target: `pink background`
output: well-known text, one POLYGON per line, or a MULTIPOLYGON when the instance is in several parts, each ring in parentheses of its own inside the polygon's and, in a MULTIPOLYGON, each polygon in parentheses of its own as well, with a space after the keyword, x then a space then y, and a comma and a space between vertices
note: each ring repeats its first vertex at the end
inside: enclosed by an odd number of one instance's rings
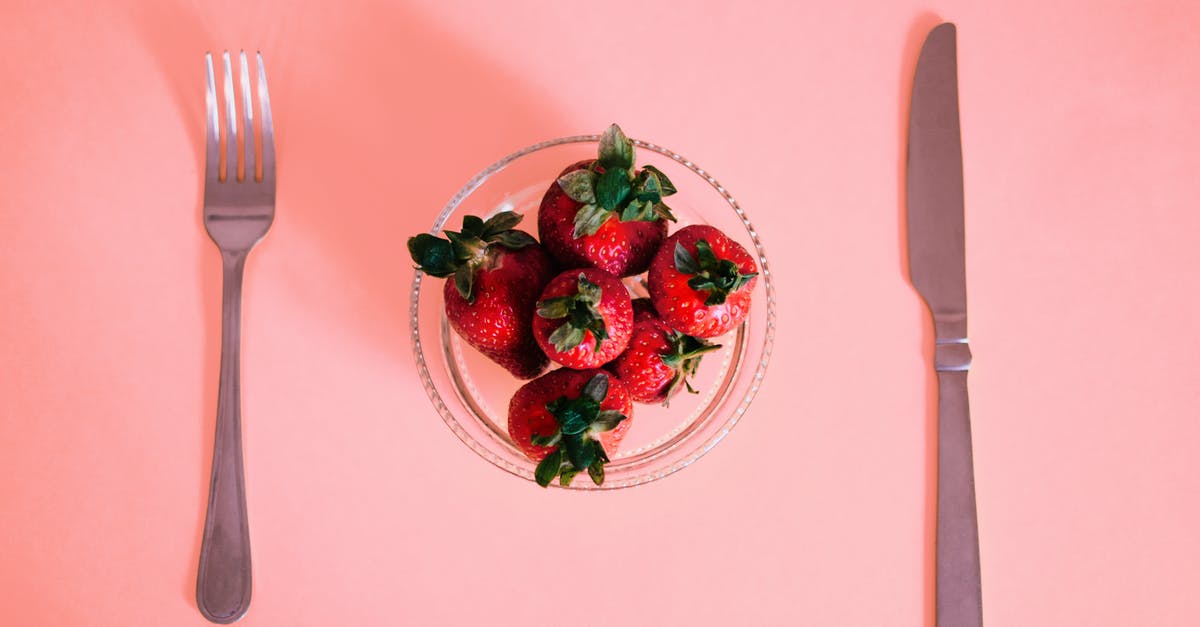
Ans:
POLYGON ((246 625, 791 625, 932 625, 933 433, 930 322, 906 278, 902 206, 905 123, 912 71, 922 35, 942 17, 959 23, 972 345, 977 359, 971 380, 986 622, 991 625, 1192 625, 1200 570, 1197 444, 1200 440, 1200 175, 1200 6, 1193 2, 621 2, 108 2, 7 2, 0 15, 0 532, 0 621, 7 625, 204 625, 193 600, 215 416, 219 329, 220 261, 200 222, 203 51, 260 46, 270 75, 280 155, 277 222, 247 266, 243 357, 245 436, 255 589, 246 625), (767 384, 742 424, 703 461, 666 481, 614 494, 547 493, 495 469, 458 442, 432 410, 413 373, 406 321, 410 272, 404 245, 471 174, 501 155, 539 139, 598 131, 610 122, 692 156, 734 192, 760 228, 777 274, 781 325, 767 384))

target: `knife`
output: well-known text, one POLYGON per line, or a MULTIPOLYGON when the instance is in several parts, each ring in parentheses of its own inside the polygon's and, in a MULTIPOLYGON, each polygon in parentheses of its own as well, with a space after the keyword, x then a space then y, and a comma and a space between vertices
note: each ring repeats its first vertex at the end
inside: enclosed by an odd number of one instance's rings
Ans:
POLYGON ((915 74, 910 111, 907 166, 907 210, 910 271, 913 284, 933 314, 936 341, 934 365, 938 380, 936 582, 936 627, 981 627, 982 619, 979 547, 966 374, 972 361, 968 344, 965 269, 963 177, 957 86, 956 33, 954 23, 942 23, 929 33, 921 50, 915 74))

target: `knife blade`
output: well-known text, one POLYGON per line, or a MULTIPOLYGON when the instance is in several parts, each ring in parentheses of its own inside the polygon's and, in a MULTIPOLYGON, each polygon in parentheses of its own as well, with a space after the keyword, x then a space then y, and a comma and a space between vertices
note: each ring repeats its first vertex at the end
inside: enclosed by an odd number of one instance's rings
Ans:
POLYGON ((913 284, 932 313, 935 330, 935 369, 938 381, 937 510, 936 553, 936 626, 941 627, 981 627, 982 615, 979 545, 966 374, 972 359, 967 339, 963 174, 957 81, 956 30, 952 23, 942 23, 929 33, 921 50, 914 79, 910 112, 907 163, 907 221, 910 273, 913 284))

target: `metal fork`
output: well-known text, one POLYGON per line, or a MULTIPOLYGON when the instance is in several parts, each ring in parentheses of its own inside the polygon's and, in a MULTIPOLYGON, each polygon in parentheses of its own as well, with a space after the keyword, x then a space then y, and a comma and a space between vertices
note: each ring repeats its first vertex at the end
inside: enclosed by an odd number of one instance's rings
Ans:
POLYGON ((254 130, 250 75, 245 52, 240 53, 240 79, 243 149, 239 176, 238 120, 230 55, 223 53, 226 124, 226 175, 220 175, 220 120, 211 53, 206 55, 206 162, 203 217, 206 230, 220 250, 223 264, 222 341, 216 427, 209 498, 197 579, 197 602, 200 612, 213 623, 231 623, 245 615, 251 599, 251 565, 243 467, 240 404, 240 326, 243 271, 249 250, 265 235, 273 220, 275 199, 275 159, 272 120, 262 55, 257 53, 257 94, 261 115, 261 180, 256 175, 254 130))

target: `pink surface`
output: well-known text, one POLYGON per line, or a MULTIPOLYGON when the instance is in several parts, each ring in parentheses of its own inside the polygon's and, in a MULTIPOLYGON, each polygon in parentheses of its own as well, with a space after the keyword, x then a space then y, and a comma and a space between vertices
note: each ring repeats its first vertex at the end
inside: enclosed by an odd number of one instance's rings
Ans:
POLYGON ((270 76, 280 161, 277 222, 247 266, 243 356, 245 435, 255 589, 247 626, 537 624, 620 625, 932 625, 932 328, 906 277, 901 196, 907 95, 921 37, 941 16, 959 23, 972 345, 976 358, 971 380, 986 620, 991 625, 1195 625, 1194 595, 1200 579, 1200 476, 1194 456, 1200 436, 1200 240, 1199 5, 1191 2, 683 3, 411 2, 168 2, 6 3, 0 14, 0 244, 0 622, 9 625, 204 625, 193 600, 216 407, 220 261, 200 222, 203 51, 261 46, 270 76), (703 461, 660 483, 611 494, 546 493, 495 469, 458 442, 433 411, 414 375, 406 323, 410 270, 403 245, 473 172, 510 150, 547 137, 598 131, 615 119, 632 134, 679 149, 719 176, 757 222, 777 273, 781 327, 767 384, 741 426, 703 461))

